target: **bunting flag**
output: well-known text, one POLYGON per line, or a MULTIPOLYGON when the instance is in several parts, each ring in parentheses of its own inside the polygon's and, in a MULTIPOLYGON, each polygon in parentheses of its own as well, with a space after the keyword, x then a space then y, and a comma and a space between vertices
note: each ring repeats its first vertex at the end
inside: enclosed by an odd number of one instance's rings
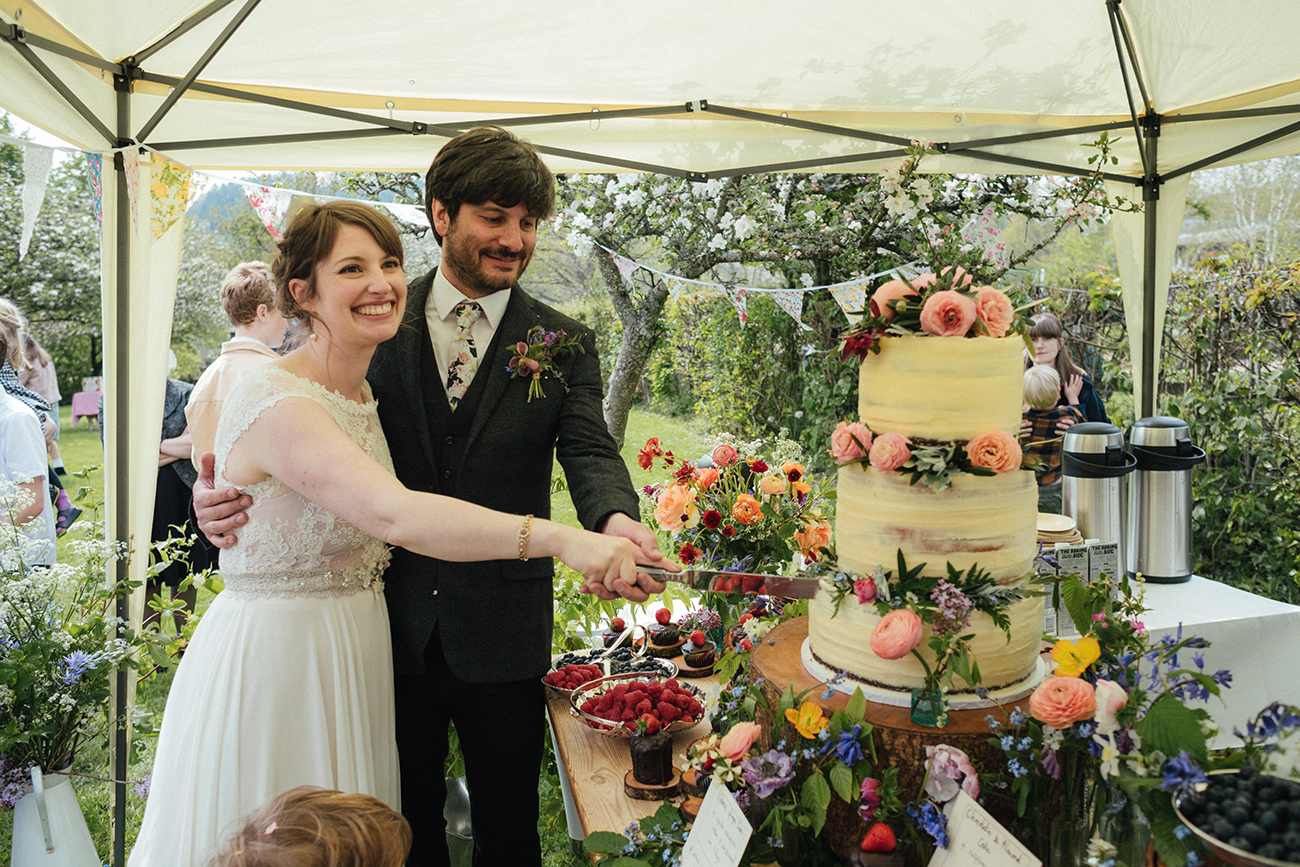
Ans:
POLYGON ((782 289, 772 292, 775 302, 785 311, 800 325, 806 329, 809 328, 802 321, 801 317, 803 304, 804 292, 798 290, 782 289))
POLYGON ((272 236, 278 241, 283 239, 283 232, 287 226, 289 209, 293 196, 292 191, 253 185, 243 185, 243 191, 257 212, 259 217, 272 236))
POLYGON ((154 240, 161 238, 184 214, 188 206, 192 187, 191 182, 193 171, 187 167, 159 155, 155 155, 150 189, 151 197, 150 222, 154 240))
POLYGON ((994 208, 990 204, 961 230, 963 241, 980 247, 989 260, 1004 268, 1009 264, 1010 256, 1007 246, 1001 237, 1001 229, 994 215, 994 208))
POLYGON ((137 218, 138 196, 137 185, 138 181, 139 159, 140 155, 137 147, 127 147, 122 153, 126 178, 129 210, 131 215, 133 233, 137 230, 138 216, 137 218))
POLYGON ((429 227, 429 219, 422 208, 416 205, 397 203, 380 203, 396 217, 404 222, 414 225, 429 227))
POLYGON ((747 302, 746 289, 742 287, 724 287, 724 289, 737 311, 742 327, 747 323, 747 302))
POLYGON ((684 281, 678 278, 668 277, 666 281, 670 297, 676 299, 684 289, 684 281))
POLYGON ((855 324, 860 320, 866 305, 866 291, 867 281, 865 278, 829 287, 829 291, 848 318, 851 324, 855 324))
POLYGON ((44 199, 48 177, 53 161, 53 148, 29 144, 23 148, 23 166, 24 180, 21 193, 23 220, 20 237, 19 254, 19 261, 26 255, 34 230, 35 223, 44 199))
POLYGON ((617 268, 624 281, 628 281, 632 273, 642 266, 625 257, 615 253, 610 253, 611 257, 614 261, 617 268))
POLYGON ((86 153, 87 163, 86 170, 93 197, 93 207, 98 227, 102 236, 102 166, 103 158, 101 154, 93 153, 86 153))

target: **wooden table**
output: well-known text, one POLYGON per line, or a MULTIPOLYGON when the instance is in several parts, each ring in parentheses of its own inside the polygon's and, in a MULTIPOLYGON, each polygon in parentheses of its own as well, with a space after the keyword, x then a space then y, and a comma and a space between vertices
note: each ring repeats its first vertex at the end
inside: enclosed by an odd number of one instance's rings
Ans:
MULTIPOLYGON (((552 738, 564 797, 570 838, 578 848, 589 833, 601 830, 622 833, 630 823, 654 814, 662 802, 633 800, 623 793, 623 780, 631 765, 627 739, 599 734, 571 715, 569 701, 564 698, 551 698, 547 704, 552 738)), ((691 728, 674 734, 674 763, 680 768, 690 743, 710 732, 708 721, 701 721, 691 728)), ((710 696, 718 694, 718 683, 715 677, 688 679, 710 696)))

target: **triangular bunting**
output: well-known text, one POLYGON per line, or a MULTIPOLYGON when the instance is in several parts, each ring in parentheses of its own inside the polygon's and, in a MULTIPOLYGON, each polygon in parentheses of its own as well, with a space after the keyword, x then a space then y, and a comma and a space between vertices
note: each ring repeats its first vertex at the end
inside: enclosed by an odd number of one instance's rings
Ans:
POLYGON ((161 156, 155 156, 151 182, 151 228, 154 240, 160 238, 184 215, 189 203, 191 188, 192 169, 161 156))
POLYGON ((293 196, 292 191, 244 184, 243 190, 261 220, 272 236, 278 241, 283 239, 283 232, 287 225, 288 212, 293 196))
POLYGON ((128 203, 132 221, 133 233, 136 229, 138 221, 138 189, 139 153, 137 147, 128 147, 122 152, 127 185, 128 203))
POLYGON ((625 282, 629 280, 631 274, 641 267, 635 262, 621 255, 610 253, 620 274, 625 282))
POLYGON ((747 323, 747 298, 746 289, 740 288, 724 287, 724 291, 728 296, 736 310, 738 314, 742 327, 747 323))
POLYGON ((801 290, 781 289, 772 293, 777 304, 784 310, 797 322, 802 325, 801 318, 804 294, 801 290))
POLYGON ((669 276, 665 281, 667 285, 668 291, 671 298, 675 299, 679 296, 683 289, 683 281, 669 276))
POLYGON ((995 217, 993 207, 989 205, 962 229, 961 236, 966 242, 981 248, 989 260, 1005 268, 1009 263, 1010 257, 1009 250, 1001 237, 1001 229, 995 217))
POLYGON ((87 163, 86 169, 89 183, 91 187, 93 196, 93 207, 98 226, 102 235, 102 155, 94 153, 86 153, 87 163))
POLYGON ((836 301, 846 315, 851 324, 856 324, 860 319, 866 305, 866 281, 861 280, 829 286, 829 290, 836 301))
POLYGON ((20 238, 19 255, 20 260, 25 256, 33 234, 36 220, 44 198, 49 173, 52 166, 54 152, 52 148, 29 144, 24 147, 23 167, 24 179, 21 194, 21 200, 23 219, 20 238))

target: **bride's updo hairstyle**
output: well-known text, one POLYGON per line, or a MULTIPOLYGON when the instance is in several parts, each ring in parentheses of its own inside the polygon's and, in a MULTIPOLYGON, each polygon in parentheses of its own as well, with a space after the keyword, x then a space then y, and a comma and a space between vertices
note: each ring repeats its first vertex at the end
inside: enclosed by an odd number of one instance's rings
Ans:
POLYGON ((346 223, 354 224, 368 231, 385 253, 404 263, 404 251, 400 236, 391 219, 368 205, 348 200, 335 200, 324 203, 308 205, 294 215, 281 240, 277 242, 279 254, 271 270, 276 286, 276 306, 287 319, 296 319, 311 332, 314 318, 298 301, 308 301, 316 297, 316 267, 327 258, 333 248, 341 226, 346 223), (301 299, 295 299, 289 288, 290 281, 296 279, 305 281, 301 299))

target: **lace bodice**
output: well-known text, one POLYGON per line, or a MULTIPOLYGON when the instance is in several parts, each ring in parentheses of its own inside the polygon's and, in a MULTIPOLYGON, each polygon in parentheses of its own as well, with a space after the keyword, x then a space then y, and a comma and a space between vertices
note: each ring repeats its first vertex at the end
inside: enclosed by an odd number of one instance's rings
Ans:
MULTIPOLYGON (((236 545, 220 552, 221 576, 228 592, 263 596, 310 595, 351 593, 369 586, 382 590, 382 573, 389 560, 388 546, 295 492, 273 477, 239 489, 254 499, 236 545)), ((394 466, 377 416, 377 404, 366 385, 367 402, 360 405, 322 386, 270 364, 244 375, 225 401, 216 435, 216 479, 218 487, 229 484, 224 478, 225 461, 234 443, 268 409, 284 398, 305 397, 321 405, 347 436, 390 473, 394 466)))

